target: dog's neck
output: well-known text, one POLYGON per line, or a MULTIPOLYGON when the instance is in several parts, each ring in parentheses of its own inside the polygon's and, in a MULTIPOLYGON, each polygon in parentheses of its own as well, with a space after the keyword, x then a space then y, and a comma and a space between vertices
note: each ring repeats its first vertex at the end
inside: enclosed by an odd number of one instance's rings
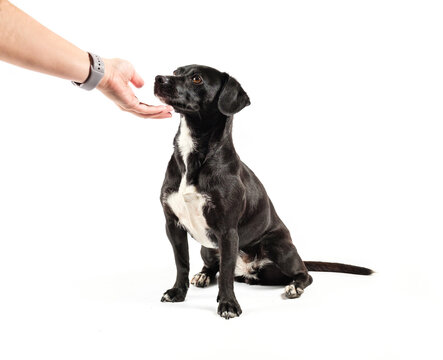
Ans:
POLYGON ((175 157, 180 167, 182 174, 186 173, 187 181, 188 184, 195 184, 201 167, 207 160, 220 157, 220 161, 228 160, 236 155, 232 139, 232 124, 233 116, 216 115, 214 116, 202 118, 188 115, 181 115, 181 119, 179 129, 174 139, 175 157))

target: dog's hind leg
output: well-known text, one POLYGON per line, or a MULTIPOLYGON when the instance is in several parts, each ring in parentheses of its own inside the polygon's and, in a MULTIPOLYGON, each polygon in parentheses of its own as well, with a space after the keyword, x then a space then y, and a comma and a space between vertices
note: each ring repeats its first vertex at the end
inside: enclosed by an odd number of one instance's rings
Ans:
POLYGON ((212 249, 201 246, 201 256, 204 262, 204 265, 201 271, 193 276, 191 283, 192 284, 197 287, 207 287, 215 279, 216 275, 219 270, 219 264, 220 260, 219 251, 216 249, 212 249))
POLYGON ((285 289, 285 295, 289 298, 297 298, 303 293, 304 289, 312 283, 312 278, 308 273, 308 271, 304 263, 300 257, 293 243, 288 230, 285 228, 269 233, 263 241, 263 247, 270 260, 279 268, 282 273, 291 280, 285 289))

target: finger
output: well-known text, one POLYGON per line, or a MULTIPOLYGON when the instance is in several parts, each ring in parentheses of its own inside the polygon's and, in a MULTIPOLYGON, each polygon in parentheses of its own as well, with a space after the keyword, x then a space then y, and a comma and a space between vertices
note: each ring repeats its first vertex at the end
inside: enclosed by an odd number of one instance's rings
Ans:
POLYGON ((132 114, 138 117, 145 119, 149 118, 154 119, 158 119, 171 118, 172 116, 173 115, 169 112, 161 112, 153 114, 143 114, 136 112, 132 110, 126 109, 123 107, 119 105, 117 105, 121 110, 132 114))
POLYGON ((154 115, 163 112, 170 112, 174 109, 170 106, 166 106, 162 105, 158 106, 153 106, 142 103, 140 103, 130 108, 130 110, 146 115, 154 115))
POLYGON ((168 105, 151 105, 141 102, 139 104, 140 106, 145 108, 146 109, 155 109, 164 108, 166 109, 162 111, 165 111, 171 112, 175 109, 172 106, 168 105))
POLYGON ((149 117, 156 115, 160 115, 162 113, 169 113, 173 111, 173 107, 166 105, 154 106, 148 105, 144 103, 139 102, 135 95, 131 104, 118 104, 119 107, 126 111, 137 113, 149 117))
POLYGON ((163 113, 156 115, 151 116, 150 118, 157 119, 171 118, 172 117, 172 113, 168 112, 164 113, 163 113))
POLYGON ((147 119, 160 119, 171 118, 172 116, 172 114, 167 112, 154 115, 146 115, 134 112, 131 111, 130 113, 140 118, 147 119))
POLYGON ((123 107, 126 111, 131 111, 146 115, 154 115, 163 112, 167 112, 172 111, 172 107, 164 105, 156 106, 151 106, 144 103, 139 102, 138 98, 134 95, 133 94, 131 101, 128 101, 124 103, 120 103, 119 106, 123 107))
POLYGON ((139 113, 139 117, 146 119, 165 119, 173 117, 171 113, 160 113, 162 114, 154 115, 140 115, 139 113))
POLYGON ((130 81, 135 87, 140 88, 144 85, 144 81, 139 74, 135 71, 130 81))
POLYGON ((175 109, 170 105, 150 105, 146 103, 142 102, 140 102, 141 105, 145 105, 149 107, 166 106, 166 107, 168 111, 172 111, 175 109))

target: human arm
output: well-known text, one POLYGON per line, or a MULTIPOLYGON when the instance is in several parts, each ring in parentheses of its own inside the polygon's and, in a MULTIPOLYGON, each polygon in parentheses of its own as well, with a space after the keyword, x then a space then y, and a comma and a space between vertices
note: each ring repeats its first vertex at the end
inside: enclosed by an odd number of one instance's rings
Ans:
MULTIPOLYGON (((25 68, 61 78, 83 83, 88 77, 90 66, 88 53, 82 50, 45 27, 9 2, 5 0, 0 0, 0 60, 25 68)), ((119 59, 104 59, 105 67, 105 75, 97 87, 104 94, 112 100, 122 109, 141 117, 160 118, 166 118, 171 116, 170 112, 172 108, 165 106, 149 106, 138 101, 131 88, 129 82, 133 83, 138 88, 143 86, 143 81, 129 62, 119 59)))

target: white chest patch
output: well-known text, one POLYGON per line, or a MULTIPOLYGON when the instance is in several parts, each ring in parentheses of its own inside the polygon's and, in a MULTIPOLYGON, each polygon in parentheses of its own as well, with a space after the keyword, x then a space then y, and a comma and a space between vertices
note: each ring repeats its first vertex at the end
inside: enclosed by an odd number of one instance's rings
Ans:
POLYGON ((178 139, 178 145, 186 170, 182 177, 178 191, 172 193, 166 198, 166 202, 177 217, 180 224, 184 226, 191 235, 196 240, 202 245, 209 248, 215 248, 214 243, 207 237, 208 226, 205 218, 203 214, 203 209, 209 201, 208 196, 197 192, 194 185, 187 185, 186 179, 187 175, 187 161, 189 154, 193 152, 195 148, 195 144, 188 127, 184 118, 181 118, 180 133, 178 139))

